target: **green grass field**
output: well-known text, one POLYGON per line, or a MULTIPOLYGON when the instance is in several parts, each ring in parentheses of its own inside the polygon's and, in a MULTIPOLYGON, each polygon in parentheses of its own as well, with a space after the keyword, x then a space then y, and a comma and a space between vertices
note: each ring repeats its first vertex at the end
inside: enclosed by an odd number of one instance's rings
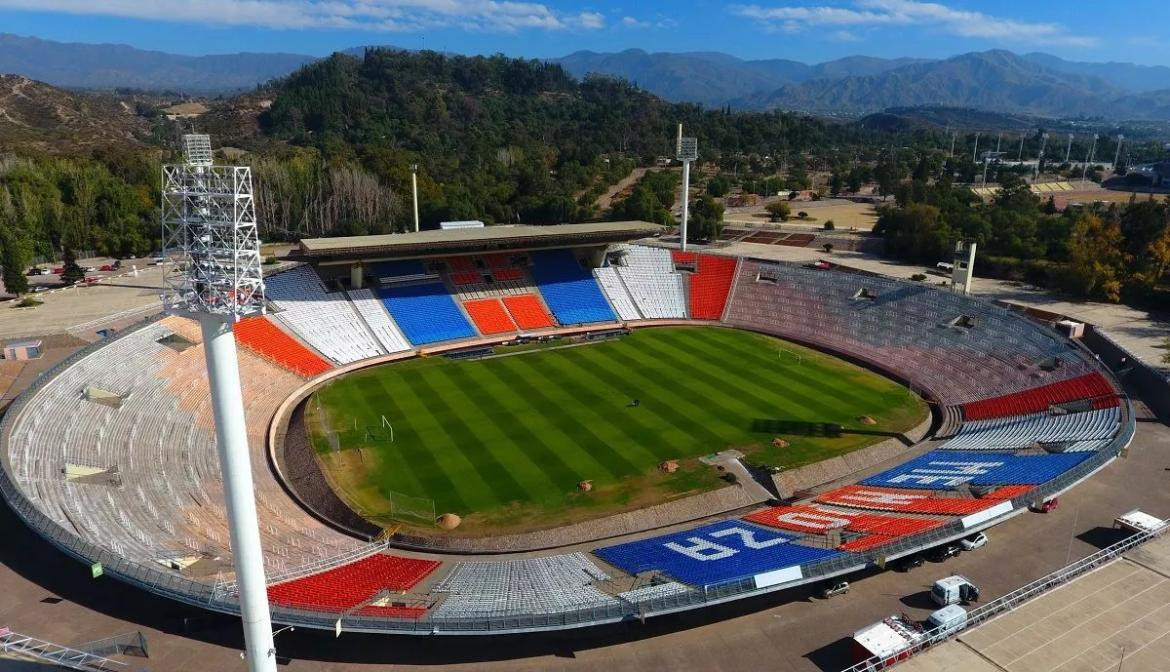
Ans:
POLYGON ((455 512, 465 519, 459 531, 471 533, 541 528, 640 507, 720 486, 719 472, 697 461, 698 456, 731 447, 747 452, 752 461, 792 468, 860 448, 912 427, 926 416, 925 406, 904 387, 851 364, 769 337, 730 329, 685 327, 644 329, 616 341, 534 350, 473 361, 428 358, 382 366, 348 375, 319 390, 309 402, 307 427, 332 487, 353 507, 377 522, 389 522, 391 491, 434 499, 436 513, 455 512), (680 461, 680 470, 668 476, 656 468, 667 458, 680 461), (846 429, 838 435, 827 435, 823 423, 837 423, 846 429), (791 443, 781 450, 770 444, 778 435, 791 443), (592 480, 592 492, 577 492, 581 480, 592 480), (382 415, 393 425, 394 441, 382 427, 382 415), (869 415, 879 424, 863 425, 856 419, 869 415))

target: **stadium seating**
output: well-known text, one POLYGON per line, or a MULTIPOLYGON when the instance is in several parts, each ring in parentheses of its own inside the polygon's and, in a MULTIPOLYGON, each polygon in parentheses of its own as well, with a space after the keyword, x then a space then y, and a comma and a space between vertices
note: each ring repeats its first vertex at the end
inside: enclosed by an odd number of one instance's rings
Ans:
POLYGON ((693 529, 597 549, 595 553, 608 563, 632 575, 649 571, 659 571, 679 581, 697 586, 708 586, 756 576, 772 571, 834 556, 837 551, 794 544, 795 536, 734 521, 726 521, 693 529))
POLYGON ((235 336, 240 344, 269 359, 305 377, 312 377, 334 368, 329 363, 278 328, 262 316, 243 319, 235 325, 235 336))
POLYGON ((1092 373, 1015 393, 977 401, 963 405, 964 416, 968 420, 979 420, 1035 413, 1047 410, 1050 406, 1084 399, 1096 399, 1099 406, 1117 406, 1115 391, 1108 381, 1098 372, 1092 373))
POLYGON ((397 326, 390 318, 382 302, 368 289, 349 291, 350 297, 356 309, 386 351, 392 353, 405 351, 411 348, 410 344, 397 326))
POLYGON ((561 325, 568 325, 613 321, 617 318, 590 271, 583 270, 569 250, 540 251, 534 255, 533 276, 550 310, 561 325))
POLYGON ((372 263, 369 267, 370 273, 384 283, 397 281, 414 280, 434 276, 425 270, 423 262, 419 260, 395 260, 372 263))
POLYGON ((822 534, 834 529, 839 529, 894 537, 918 533, 941 525, 946 519, 930 519, 898 517, 853 511, 833 509, 814 505, 779 506, 759 511, 745 517, 747 521, 775 528, 799 532, 822 534))
POLYGON ((310 266, 301 266, 265 278, 266 296, 280 311, 273 315, 316 349, 337 363, 345 364, 383 354, 383 351, 343 293, 327 293, 315 271, 310 266))
MULTIPOLYGON (((398 593, 408 591, 439 566, 439 561, 376 554, 323 572, 268 586, 269 600, 275 604, 307 609, 335 612, 346 611, 374 598, 383 591, 398 593)), ((387 607, 372 607, 376 610, 363 615, 373 615, 418 617, 418 610, 394 611, 378 611, 387 607)))
POLYGON ((861 481, 863 485, 889 486, 902 488, 939 490, 955 488, 963 484, 980 485, 1011 485, 1044 483, 1071 469, 1090 456, 1090 452, 1080 452, 1034 455, 1020 455, 980 451, 953 451, 935 450, 861 481))
POLYGON ((433 611, 437 618, 465 618, 491 616, 550 614, 616 603, 615 599, 590 584, 597 580, 604 580, 609 577, 582 553, 558 555, 491 562, 462 562, 431 589, 436 593, 446 593, 446 599, 433 611))
POLYGON ((555 323, 536 295, 532 294, 508 295, 502 298, 503 303, 516 325, 522 330, 528 330, 554 327, 555 323))
POLYGON ((379 294, 390 314, 413 345, 423 345, 442 341, 473 337, 477 334, 441 283, 423 283, 425 284, 398 285, 381 288, 379 294))
POLYGON ((466 285, 475 284, 483 282, 483 276, 481 273, 472 271, 473 272, 453 272, 448 275, 454 285, 466 285))
POLYGON ((1120 421, 1119 408, 1113 407, 1105 409, 1063 414, 1041 413, 1023 416, 1013 416, 991 420, 971 421, 963 424, 956 436, 940 447, 947 450, 1011 449, 1028 447, 1038 443, 1081 442, 1107 439, 1116 434, 1120 421))
POLYGON ((936 497, 931 493, 921 490, 901 489, 859 485, 846 485, 818 496, 815 501, 836 506, 905 513, 965 516, 997 505, 1000 498, 980 498, 936 497))
POLYGON ((464 307, 480 332, 485 335, 491 335, 516 331, 517 327, 499 299, 482 299, 464 302, 464 307))
POLYGON ((641 315, 636 307, 615 267, 605 266, 594 270, 594 275, 607 298, 621 320, 625 321, 641 319, 641 315))
POLYGON ((713 255, 685 253, 674 251, 673 258, 676 263, 694 263, 697 271, 691 274, 690 283, 690 314, 693 319, 718 320, 722 318, 731 287, 734 281, 738 262, 738 258, 713 255))
POLYGON ((675 272, 670 252, 665 249, 634 245, 619 247, 620 265, 613 267, 644 319, 684 319, 687 315, 685 292, 683 275, 675 272))

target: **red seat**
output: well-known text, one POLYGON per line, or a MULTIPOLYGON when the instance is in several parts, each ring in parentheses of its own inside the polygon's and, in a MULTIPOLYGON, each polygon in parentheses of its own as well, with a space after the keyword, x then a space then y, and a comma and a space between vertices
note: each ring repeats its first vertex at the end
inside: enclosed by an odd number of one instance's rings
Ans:
POLYGON ((695 263, 696 271, 690 275, 690 305, 691 317, 695 319, 716 320, 721 319, 735 275, 738 262, 737 258, 714 255, 696 254, 671 251, 675 263, 695 263))
POLYGON ((467 301, 464 302, 464 306, 481 333, 487 335, 516 331, 517 328, 498 298, 467 301))
POLYGON ((1035 413, 1046 411, 1051 405, 1081 400, 1092 400, 1092 408, 1109 408, 1118 404, 1116 393, 1111 384, 1098 371, 1077 377, 1010 394, 968 403, 962 406, 965 420, 979 420, 1035 413))
MULTIPOLYGON (((345 611, 374 598, 383 591, 404 592, 412 588, 441 564, 437 561, 377 554, 324 572, 268 586, 269 600, 275 604, 299 608, 333 612, 345 611)), ((361 611, 372 610, 367 615, 376 614, 416 618, 420 607, 378 607, 366 606, 361 611)))
POLYGON ((503 302, 518 327, 525 330, 553 327, 555 323, 537 296, 530 294, 504 296, 503 302))
POLYGON ((935 497, 927 491, 920 490, 888 488, 862 485, 847 485, 818 496, 815 501, 837 506, 884 511, 911 513, 965 516, 999 504, 999 500, 988 498, 963 498, 935 497))
POLYGON ((466 271, 464 272, 452 272, 449 277, 454 285, 465 285, 483 283, 483 277, 481 273, 473 271, 466 271))
POLYGON ((274 325, 264 316, 243 319, 234 326, 235 336, 240 344, 276 363, 305 377, 312 377, 334 368, 329 362, 274 325))

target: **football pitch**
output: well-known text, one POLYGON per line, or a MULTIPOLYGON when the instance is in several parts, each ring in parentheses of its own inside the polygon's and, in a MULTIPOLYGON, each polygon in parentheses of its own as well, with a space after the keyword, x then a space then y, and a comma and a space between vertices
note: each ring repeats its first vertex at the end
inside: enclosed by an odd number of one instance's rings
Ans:
POLYGON ((750 462, 791 468, 861 448, 917 425, 926 415, 925 405, 903 386, 849 363, 770 337, 721 327, 646 328, 615 340, 531 349, 497 348, 498 356, 464 362, 434 357, 370 368, 334 381, 314 394, 307 407, 307 428, 330 484, 353 508, 378 523, 398 519, 394 501, 433 500, 435 513, 452 512, 464 518, 463 532, 537 529, 645 506, 724 485, 716 468, 699 463, 698 457, 731 447, 746 453, 750 462), (679 470, 667 475, 657 468, 664 460, 678 460, 679 470), (578 483, 591 480, 592 491, 580 492, 578 483), (780 449, 771 443, 778 436, 790 444, 780 449), (861 424, 858 416, 871 416, 877 425, 861 424))

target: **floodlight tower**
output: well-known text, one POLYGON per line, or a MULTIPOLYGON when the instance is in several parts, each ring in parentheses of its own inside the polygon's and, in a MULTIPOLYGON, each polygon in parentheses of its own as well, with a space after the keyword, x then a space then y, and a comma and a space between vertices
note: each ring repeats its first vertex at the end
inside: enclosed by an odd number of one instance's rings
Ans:
POLYGON ((1026 133, 1021 133, 1020 148, 1019 147, 1018 163, 1022 163, 1022 157, 1026 135, 1026 133))
POLYGON ((697 160, 697 139, 693 137, 682 137, 682 124, 678 128, 678 135, 676 143, 676 151, 678 160, 682 163, 682 203, 680 237, 681 250, 686 251, 687 247, 687 235, 690 167, 691 163, 697 160))
POLYGON ((1050 135, 1046 132, 1042 134, 1042 144, 1038 158, 1036 170, 1034 174, 1034 179, 1038 179, 1044 158, 1047 140, 1050 135))
POLYGON ((1124 139, 1123 135, 1119 134, 1117 137, 1117 144, 1115 152, 1115 158, 1113 164, 1113 168, 1116 172, 1120 157, 1120 153, 1124 139))
POLYGON ((979 142, 980 136, 980 132, 976 132, 975 137, 973 153, 972 159, 973 163, 977 161, 978 149, 979 142))
POLYGON ((248 668, 252 672, 276 672, 277 668, 254 495, 254 489, 233 326, 240 318, 265 313, 264 288, 250 167, 214 166, 208 135, 184 135, 186 163, 162 166, 162 229, 163 253, 171 262, 166 278, 168 288, 162 299, 167 313, 198 319, 201 327, 216 430, 216 443, 224 485, 234 566, 236 573, 248 668))
POLYGON ((417 232, 420 230, 418 204, 417 181, 417 176, 418 164, 415 163, 410 166, 411 171, 412 191, 412 199, 414 226, 414 231, 417 232))
POLYGON ((1085 185, 1087 174, 1087 170, 1095 155, 1095 150, 1097 142, 1099 138, 1099 134, 1094 134, 1089 152, 1086 157, 1086 160, 1083 166, 1081 186, 1084 187, 1085 185))
POLYGON ((1069 133, 1068 138, 1066 152, 1066 158, 1064 163, 1070 163, 1071 153, 1071 147, 1074 135, 1073 133, 1069 133))

